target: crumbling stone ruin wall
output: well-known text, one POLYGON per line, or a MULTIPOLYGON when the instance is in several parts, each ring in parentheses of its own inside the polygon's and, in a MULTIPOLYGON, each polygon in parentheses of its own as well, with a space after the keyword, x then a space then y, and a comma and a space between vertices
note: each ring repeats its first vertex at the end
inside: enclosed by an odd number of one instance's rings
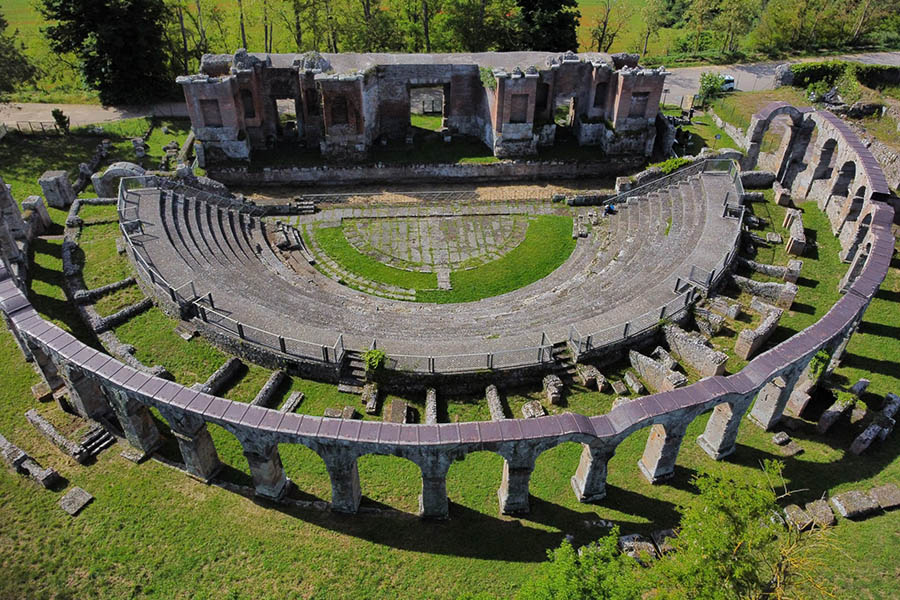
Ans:
POLYGON ((663 327, 663 335, 666 342, 673 352, 683 361, 698 372, 703 377, 716 376, 724 374, 727 355, 707 346, 702 336, 690 333, 675 325, 668 324, 663 327))
POLYGON ((370 54, 251 54, 242 49, 232 55, 205 55, 198 74, 177 79, 183 87, 201 166, 231 161, 250 161, 254 149, 272 148, 278 142, 296 143, 297 147, 318 148, 324 156, 341 160, 363 159, 375 143, 411 141, 410 90, 417 87, 439 87, 443 93, 443 134, 480 137, 498 158, 535 155, 539 146, 554 144, 557 125, 554 120, 558 108, 569 106, 568 124, 580 145, 597 146, 603 154, 650 156, 656 140, 656 123, 666 70, 638 67, 636 55, 591 53, 579 55, 570 52, 560 55, 539 52, 408 55, 370 54), (297 122, 287 126, 280 124, 276 100, 293 100, 297 122))

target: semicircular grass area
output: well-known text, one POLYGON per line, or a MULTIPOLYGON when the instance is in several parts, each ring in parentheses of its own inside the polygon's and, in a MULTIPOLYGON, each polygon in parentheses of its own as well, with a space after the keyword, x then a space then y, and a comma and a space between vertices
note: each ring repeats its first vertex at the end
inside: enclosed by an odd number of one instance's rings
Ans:
POLYGON ((313 231, 320 248, 345 269, 363 278, 384 284, 416 290, 416 301, 431 303, 458 303, 474 301, 510 292, 546 277, 566 261, 574 250, 576 243, 572 236, 572 217, 556 215, 540 215, 531 219, 523 241, 499 259, 468 270, 455 271, 450 274, 453 290, 438 290, 436 274, 407 271, 386 265, 360 252, 347 241, 340 227, 320 228, 313 231))

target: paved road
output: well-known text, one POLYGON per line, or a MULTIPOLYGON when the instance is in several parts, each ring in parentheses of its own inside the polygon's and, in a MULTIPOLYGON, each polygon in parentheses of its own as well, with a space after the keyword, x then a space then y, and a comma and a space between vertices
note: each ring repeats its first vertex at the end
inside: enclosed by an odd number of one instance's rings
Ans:
MULTIPOLYGON (((71 118, 73 126, 119 119, 152 115, 163 116, 187 116, 184 104, 178 102, 138 107, 105 107, 97 105, 62 105, 31 103, 0 105, 0 121, 14 126, 17 121, 52 121, 51 110, 59 106, 71 118)), ((664 102, 677 105, 683 96, 692 96, 698 89, 701 72, 709 71, 727 73, 734 75, 738 90, 751 91, 773 88, 775 67, 785 61, 775 62, 678 68, 673 68, 667 78, 664 102)), ((883 64, 900 66, 900 52, 878 52, 837 56, 828 58, 851 60, 869 64, 883 64)), ((790 62, 809 62, 823 60, 822 57, 809 57, 795 60, 790 62)))

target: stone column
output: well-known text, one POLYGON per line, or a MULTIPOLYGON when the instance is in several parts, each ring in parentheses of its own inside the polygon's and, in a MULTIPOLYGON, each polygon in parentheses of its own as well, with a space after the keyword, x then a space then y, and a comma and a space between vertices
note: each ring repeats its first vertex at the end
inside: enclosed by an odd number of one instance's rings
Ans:
POLYGON ((34 360, 34 364, 51 390, 54 391, 65 385, 65 383, 60 376, 58 370, 48 354, 37 344, 29 344, 30 349, 34 360))
POLYGON ((719 460, 731 454, 735 451, 737 437, 741 421, 752 400, 752 396, 737 399, 733 401, 720 404, 715 407, 704 431, 697 439, 698 444, 707 454, 715 460, 719 460))
POLYGON ((31 362, 35 360, 29 344, 16 327, 10 318, 0 310, 0 313, 7 328, 13 335, 14 340, 19 347, 23 354, 26 362, 31 362))
POLYGON ((206 483, 210 482, 222 466, 215 447, 205 422, 199 417, 172 407, 166 407, 160 406, 159 410, 168 423, 177 442, 187 471, 190 475, 206 483))
POLYGON ((449 503, 446 488, 446 476, 452 461, 451 457, 439 453, 417 463, 422 471, 422 492, 419 496, 419 515, 424 518, 446 519, 449 515, 449 503))
POLYGON ((658 483, 667 479, 674 475, 675 462, 689 421, 685 419, 684 423, 672 423, 668 425, 655 424, 651 428, 650 435, 644 452, 638 464, 641 471, 650 483, 658 483))
POLYGON ((609 461, 615 453, 615 447, 610 448, 605 446, 594 447, 588 444, 583 444, 583 449, 578 467, 575 474, 570 481, 575 494, 579 501, 584 503, 601 501, 606 495, 606 484, 609 461))
POLYGON ((797 366, 784 375, 776 378, 764 386, 757 396, 756 401, 749 416, 750 420, 766 431, 771 430, 781 420, 784 409, 799 378, 809 361, 807 361, 801 366, 797 366))
POLYGON ((249 430, 244 435, 238 434, 237 436, 242 446, 244 455, 248 462, 256 495, 262 497, 274 500, 280 499, 287 490, 289 481, 284 472, 277 444, 258 439, 258 435, 249 430))
POLYGON ((87 377, 82 369, 73 365, 64 362, 58 370, 69 392, 69 405, 78 415, 84 418, 97 420, 110 412, 110 406, 96 381, 87 377))
POLYGON ((136 399, 130 397, 122 390, 106 387, 104 389, 112 407, 124 432, 125 436, 130 444, 144 453, 149 454, 156 450, 160 444, 160 436, 158 430, 148 409, 136 399))
POLYGON ((501 486, 498 490, 500 509, 501 514, 521 514, 530 512, 529 499, 529 488, 530 476, 533 470, 536 457, 530 454, 523 456, 515 456, 512 460, 508 459, 504 461, 501 486))
POLYGON ((330 447, 318 452, 324 461, 330 477, 332 489, 331 511, 353 514, 357 512, 361 499, 361 490, 358 471, 357 457, 347 449, 340 447, 330 447))

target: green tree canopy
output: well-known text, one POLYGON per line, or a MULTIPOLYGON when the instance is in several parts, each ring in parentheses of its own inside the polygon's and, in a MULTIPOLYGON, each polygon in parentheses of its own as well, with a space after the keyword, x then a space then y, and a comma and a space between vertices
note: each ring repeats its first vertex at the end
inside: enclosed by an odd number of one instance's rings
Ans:
POLYGON ((578 44, 576 30, 581 15, 577 8, 578 4, 577 0, 518 0, 526 33, 523 37, 520 49, 527 49, 541 51, 578 51, 578 44))
POLYGON ((88 85, 99 92, 101 101, 107 104, 143 103, 167 96, 174 88, 174 76, 170 69, 164 43, 164 25, 168 15, 163 0, 41 0, 40 11, 47 20, 55 23, 44 30, 54 51, 60 53, 71 52, 77 56, 82 76, 88 85))
POLYGON ((24 54, 24 46, 13 36, 7 36, 6 31, 8 24, 0 12, 0 97, 5 94, 14 91, 17 85, 32 80, 35 74, 35 69, 24 54))

